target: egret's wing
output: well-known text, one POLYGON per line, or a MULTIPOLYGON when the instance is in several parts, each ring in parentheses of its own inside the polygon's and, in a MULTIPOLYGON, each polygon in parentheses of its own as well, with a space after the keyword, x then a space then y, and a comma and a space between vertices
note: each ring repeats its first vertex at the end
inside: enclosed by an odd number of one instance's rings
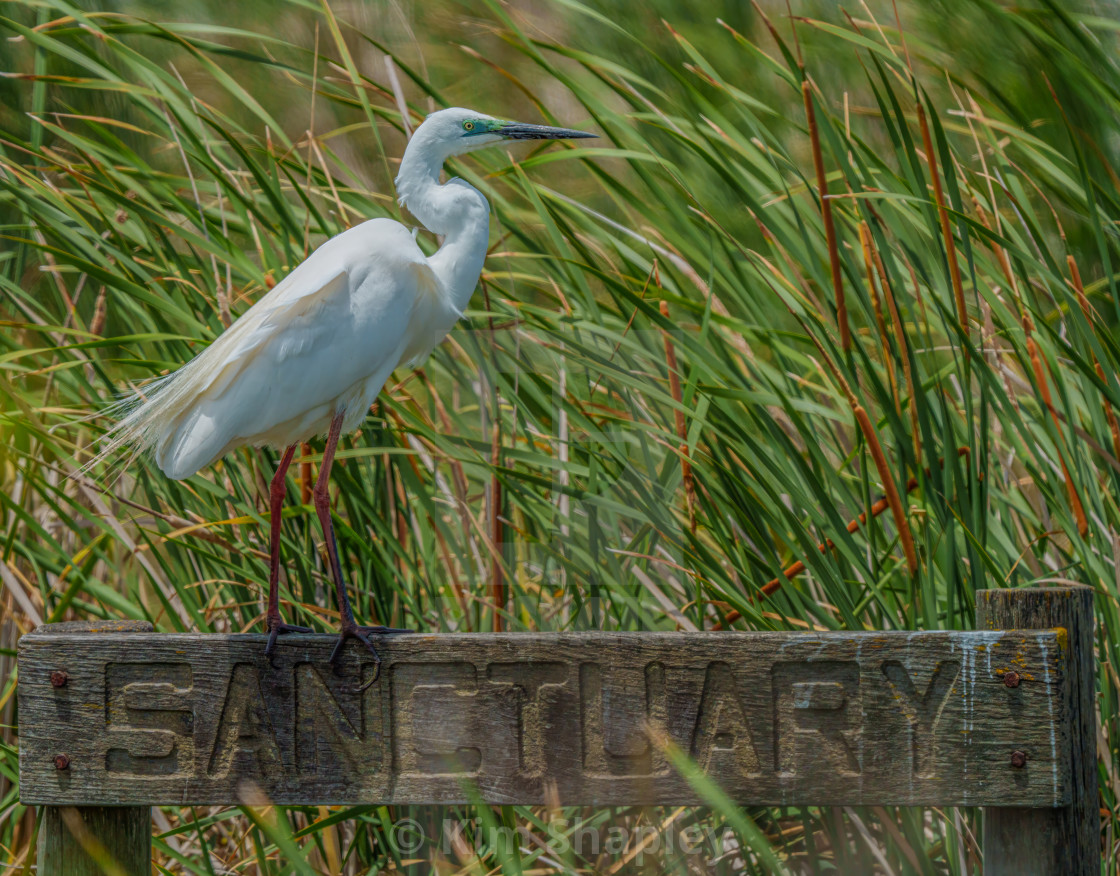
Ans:
POLYGON ((396 366, 417 305, 439 295, 440 284, 410 235, 399 224, 386 222, 359 226, 330 241, 263 297, 202 352, 175 373, 143 388, 131 413, 115 426, 99 459, 130 443, 140 450, 153 449, 160 468, 171 477, 186 477, 238 444, 271 442, 278 425, 316 422, 321 408, 364 379, 385 378, 396 366))
POLYGON ((392 350, 394 337, 386 331, 426 300, 440 297, 440 283, 411 235, 400 224, 386 220, 374 220, 353 228, 328 242, 262 298, 194 361, 210 358, 211 391, 220 392, 259 357, 265 357, 274 368, 329 345, 333 338, 341 347, 347 329, 362 324, 369 335, 356 359, 353 350, 343 350, 343 359, 369 367, 381 363, 369 360, 372 353, 392 350))
POLYGON ((397 251, 383 257, 362 271, 341 271, 313 291, 292 291, 269 302, 258 318, 242 331, 234 333, 221 352, 222 372, 215 377, 207 393, 214 396, 235 392, 244 397, 256 389, 274 396, 283 393, 285 403, 273 406, 284 414, 261 415, 257 423, 262 432, 280 416, 289 416, 302 398, 310 408, 330 400, 356 381, 397 365, 417 330, 415 314, 428 312, 427 303, 440 297, 440 282, 412 240, 415 253, 397 251), (255 387, 257 375, 267 377, 268 387, 255 387))
POLYGON ((346 270, 339 270, 322 281, 288 282, 297 279, 298 269, 261 299, 188 365, 200 364, 195 391, 218 395, 250 367, 261 352, 270 351, 272 360, 280 362, 311 347, 345 319, 350 306, 349 292, 350 276, 346 270))
POLYGON ((277 420, 277 389, 288 391, 282 374, 277 373, 278 366, 297 352, 322 344, 333 326, 345 320, 349 306, 349 274, 341 269, 322 281, 309 282, 296 271, 282 289, 279 284, 190 362, 173 374, 165 386, 136 412, 149 426, 143 442, 152 448, 159 468, 173 477, 187 476, 237 444, 247 429, 255 430, 277 420))

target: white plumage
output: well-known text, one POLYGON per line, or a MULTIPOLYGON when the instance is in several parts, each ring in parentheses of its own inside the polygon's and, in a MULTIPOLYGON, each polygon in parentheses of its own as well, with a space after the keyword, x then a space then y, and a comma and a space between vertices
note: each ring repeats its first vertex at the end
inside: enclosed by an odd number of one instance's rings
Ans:
POLYGON ((481 192, 458 178, 440 185, 440 171, 446 158, 507 140, 589 137, 584 132, 508 122, 458 107, 434 113, 417 129, 405 152, 396 182, 399 199, 428 230, 445 238, 436 255, 426 257, 407 228, 389 219, 369 220, 325 242, 197 356, 173 374, 153 382, 114 409, 128 412, 109 432, 94 464, 125 446, 152 453, 159 468, 170 478, 187 478, 235 448, 246 445, 286 448, 271 489, 272 555, 268 614, 269 654, 279 633, 303 630, 280 621, 277 590, 280 507, 286 491, 285 474, 297 444, 325 431, 329 436, 314 496, 325 536, 342 619, 341 634, 331 662, 335 662, 347 637, 359 638, 377 660, 365 630, 356 625, 347 599, 333 535, 326 486, 339 434, 357 427, 395 367, 424 359, 454 325, 469 301, 483 266, 488 242, 489 206, 481 192))
POLYGON ((187 478, 239 445, 286 447, 327 431, 335 412, 344 411, 343 432, 356 428, 394 368, 424 357, 448 332, 460 314, 411 235, 400 223, 374 218, 327 241, 192 361, 163 381, 121 425, 121 437, 150 447, 161 470, 171 478, 187 478))

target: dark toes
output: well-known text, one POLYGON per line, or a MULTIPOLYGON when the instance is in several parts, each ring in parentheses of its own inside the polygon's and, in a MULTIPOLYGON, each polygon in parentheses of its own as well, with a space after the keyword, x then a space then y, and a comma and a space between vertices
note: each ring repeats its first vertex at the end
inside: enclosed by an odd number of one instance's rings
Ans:
POLYGON ((281 634, 296 633, 312 633, 311 629, 307 627, 291 625, 282 622, 270 625, 268 641, 265 648, 264 654, 273 668, 277 668, 273 659, 273 655, 278 638, 281 634))
POLYGON ((334 649, 329 659, 337 675, 339 669, 338 662, 347 639, 353 638, 362 643, 373 658, 376 666, 375 673, 372 679, 352 691, 356 693, 361 693, 377 682, 381 673, 382 661, 376 649, 366 636, 366 631, 371 628, 360 628, 356 626, 350 627, 345 627, 341 630, 334 649))
POLYGON ((338 661, 340 657, 347 638, 346 633, 340 633, 335 646, 329 658, 329 662, 337 673, 338 667, 338 661))

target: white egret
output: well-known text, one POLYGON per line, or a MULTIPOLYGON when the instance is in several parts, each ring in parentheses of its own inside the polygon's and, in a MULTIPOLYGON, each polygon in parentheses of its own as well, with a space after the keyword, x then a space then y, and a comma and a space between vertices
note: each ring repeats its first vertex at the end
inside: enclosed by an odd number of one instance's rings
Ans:
POLYGON ((440 185, 440 169, 449 157, 507 141, 594 137, 586 132, 505 121, 471 110, 454 108, 432 113, 415 132, 404 153, 396 183, 399 200, 431 232, 445 239, 433 257, 425 256, 407 227, 386 218, 371 219, 326 241, 197 356, 175 372, 148 385, 125 404, 129 412, 110 431, 98 460, 128 444, 138 452, 151 451, 159 468, 171 479, 185 479, 241 445, 268 446, 284 449, 270 489, 271 552, 266 655, 270 655, 280 634, 311 631, 284 623, 278 605, 279 539, 286 473, 298 443, 325 432, 328 440, 312 496, 324 535, 341 617, 340 636, 330 659, 336 663, 348 638, 358 639, 374 657, 380 675, 380 659, 367 633, 391 631, 383 627, 361 627, 356 623, 346 594, 328 502, 328 481, 339 436, 358 426, 394 368, 424 359, 461 317, 480 277, 488 245, 489 205, 482 193, 458 177, 440 185))

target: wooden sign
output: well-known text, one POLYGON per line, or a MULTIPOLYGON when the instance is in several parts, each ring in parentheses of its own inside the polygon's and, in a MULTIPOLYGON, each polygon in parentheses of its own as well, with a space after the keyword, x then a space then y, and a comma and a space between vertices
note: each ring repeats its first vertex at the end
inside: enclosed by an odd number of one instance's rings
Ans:
POLYGON ((268 801, 290 804, 466 802, 476 796, 490 803, 639 804, 703 802, 666 755, 666 743, 679 747, 741 804, 848 804, 1062 806, 1071 802, 1068 656, 1064 630, 907 633, 587 633, 398 635, 375 638, 385 663, 381 680, 360 695, 353 690, 374 668, 352 643, 337 676, 327 663, 333 636, 284 636, 271 666, 263 657, 264 636, 119 632, 86 633, 50 630, 24 635, 19 648, 20 784, 24 804, 227 804, 268 801))

